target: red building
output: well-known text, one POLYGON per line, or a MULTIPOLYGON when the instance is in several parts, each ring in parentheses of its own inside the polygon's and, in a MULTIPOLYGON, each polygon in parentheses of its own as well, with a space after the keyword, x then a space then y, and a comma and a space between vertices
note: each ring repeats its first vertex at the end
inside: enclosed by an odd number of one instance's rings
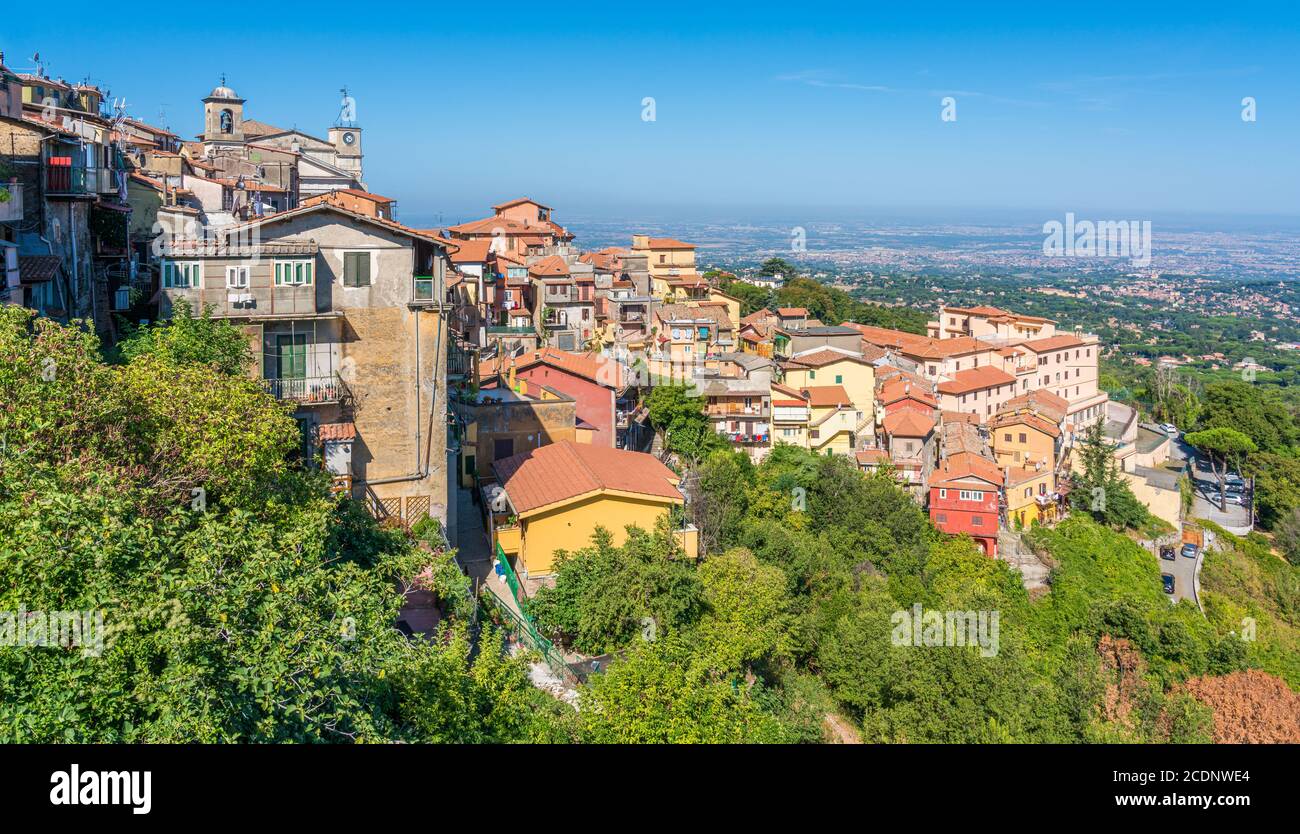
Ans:
POLYGON ((595 431, 591 441, 596 446, 615 447, 617 438, 619 396, 626 391, 626 375, 623 366, 616 361, 597 354, 580 354, 548 347, 543 347, 512 358, 500 360, 506 364, 498 369, 498 359, 488 360, 481 364, 480 373, 483 378, 508 371, 509 362, 514 364, 516 377, 537 385, 547 386, 576 400, 576 414, 579 421, 587 424, 595 431))
POLYGON ((976 541, 988 556, 996 557, 999 522, 999 506, 1003 476, 995 462, 971 453, 960 453, 944 459, 931 475, 929 481, 929 511, 931 520, 939 530, 951 534, 966 534, 976 541))

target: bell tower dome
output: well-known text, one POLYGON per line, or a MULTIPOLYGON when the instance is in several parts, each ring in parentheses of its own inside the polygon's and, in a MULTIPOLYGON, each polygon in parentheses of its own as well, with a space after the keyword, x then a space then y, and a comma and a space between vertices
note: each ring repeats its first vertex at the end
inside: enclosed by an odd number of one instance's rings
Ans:
POLYGON ((204 124, 203 142, 218 145, 242 145, 244 141, 243 124, 243 107, 245 100, 238 97, 234 90, 227 86, 223 75, 220 84, 203 100, 205 117, 204 124))

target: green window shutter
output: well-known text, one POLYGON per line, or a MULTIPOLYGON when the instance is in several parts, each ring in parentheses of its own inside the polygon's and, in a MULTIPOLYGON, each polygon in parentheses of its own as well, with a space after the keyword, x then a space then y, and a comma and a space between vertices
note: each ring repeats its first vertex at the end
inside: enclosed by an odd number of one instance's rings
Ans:
POLYGON ((313 282, 313 263, 309 261, 305 263, 305 283, 310 284, 313 282))
POLYGON ((351 287, 359 286, 360 275, 359 277, 360 264, 359 253, 345 253, 344 258, 344 286, 351 287))
POLYGON ((283 284, 282 273, 283 264, 277 261, 274 266, 274 277, 275 285, 279 286, 283 284))
POLYGON ((369 286, 371 283, 370 266, 370 258, 369 253, 359 253, 358 258, 360 268, 359 271, 359 286, 369 286))

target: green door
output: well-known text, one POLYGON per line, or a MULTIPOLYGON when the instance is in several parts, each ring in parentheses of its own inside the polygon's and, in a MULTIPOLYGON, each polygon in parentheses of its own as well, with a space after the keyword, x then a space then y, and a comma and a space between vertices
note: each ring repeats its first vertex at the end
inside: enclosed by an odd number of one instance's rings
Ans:
POLYGON ((304 380, 306 376, 306 334, 277 335, 277 346, 278 362, 277 373, 282 397, 299 398, 305 394, 305 383, 290 380, 304 380))

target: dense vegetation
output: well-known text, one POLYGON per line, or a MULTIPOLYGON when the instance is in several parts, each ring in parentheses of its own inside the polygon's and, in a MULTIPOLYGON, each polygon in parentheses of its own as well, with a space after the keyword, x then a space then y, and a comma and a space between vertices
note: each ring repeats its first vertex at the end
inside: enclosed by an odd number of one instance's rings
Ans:
MULTIPOLYGON (((555 588, 542 592, 534 611, 549 634, 577 649, 623 655, 592 687, 638 704, 636 724, 603 737, 613 739, 820 740, 827 715, 845 716, 867 741, 1205 741, 1213 735, 1212 711, 1178 688, 1183 682, 1258 667, 1293 679, 1278 658, 1295 651, 1287 635, 1262 627, 1254 643, 1242 641, 1234 610, 1206 619, 1190 602, 1171 606, 1160 586, 1158 561, 1128 537, 1079 514, 1053 529, 1034 528, 1028 540, 1054 564, 1050 593, 1031 601, 1018 574, 1001 561, 987 559, 967 540, 938 534, 915 503, 885 476, 864 476, 846 460, 779 446, 759 467, 729 450, 711 452, 692 481, 693 516, 715 554, 696 565, 677 558, 665 532, 634 531, 624 547, 613 547, 607 535, 561 560, 555 588), (926 610, 999 612, 1000 626, 997 654, 985 658, 977 647, 933 648, 894 644, 892 615, 918 604, 926 610), (698 687, 717 696, 684 701, 698 687), (645 689, 666 693, 664 699, 636 696, 645 689)), ((1294 587, 1296 570, 1274 558, 1270 571, 1286 570, 1294 587)))
POLYGON ((18 644, 14 618, 7 615, 0 655, 0 742, 375 741, 508 741, 544 737, 551 700, 530 685, 524 667, 493 650, 472 655, 463 626, 434 642, 407 641, 394 627, 404 587, 428 567, 444 578, 449 557, 420 550, 403 532, 380 529, 356 503, 333 501, 321 475, 292 463, 299 431, 285 408, 263 392, 258 382, 234 371, 248 362, 235 351, 237 331, 201 317, 187 317, 129 343, 124 364, 104 364, 93 336, 11 306, 0 308, 0 612, 103 612, 102 651, 18 644))

